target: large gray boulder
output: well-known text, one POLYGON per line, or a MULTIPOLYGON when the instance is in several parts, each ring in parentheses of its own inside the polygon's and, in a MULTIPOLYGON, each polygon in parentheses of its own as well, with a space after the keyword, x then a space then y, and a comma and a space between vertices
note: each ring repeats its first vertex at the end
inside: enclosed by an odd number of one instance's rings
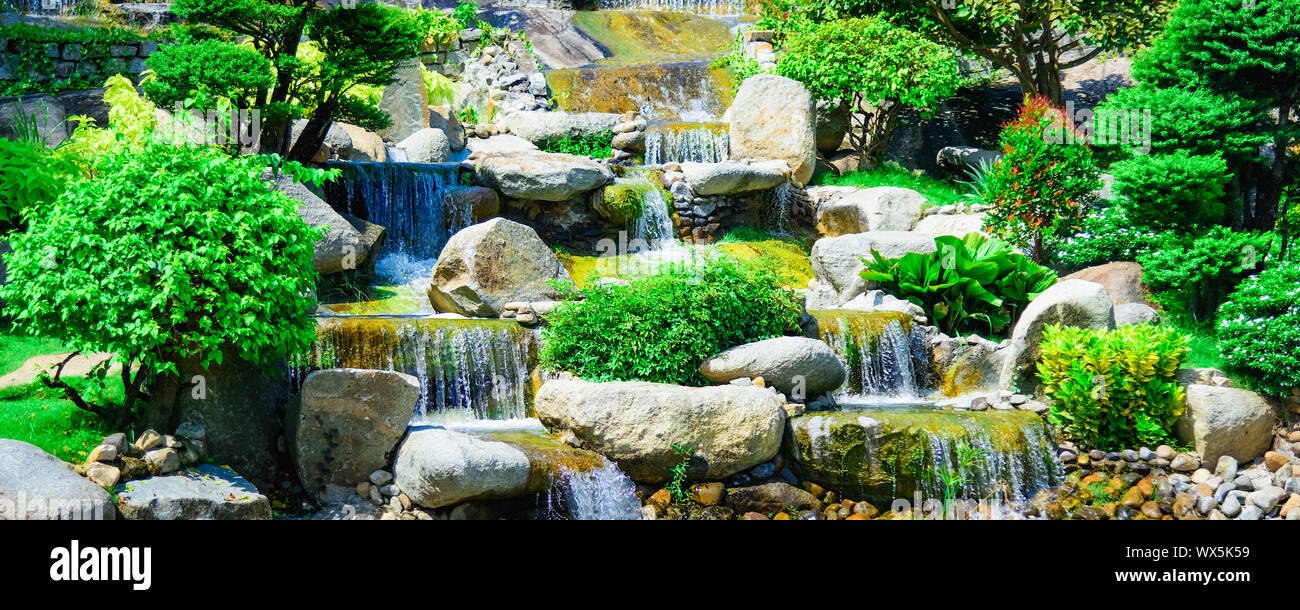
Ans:
MULTIPOLYGON (((320 239, 315 242, 312 263, 315 270, 322 275, 330 275, 363 267, 371 258, 372 248, 377 240, 359 231, 350 220, 340 214, 304 185, 293 180, 290 175, 283 173, 273 177, 268 171, 265 175, 274 189, 299 202, 297 210, 299 216, 311 227, 328 229, 320 239)), ((384 235, 381 228, 380 239, 384 235)))
POLYGON ((1117 327, 1136 325, 1157 324, 1160 319, 1159 313, 1150 306, 1140 303, 1123 303, 1114 306, 1115 318, 1117 327))
POLYGON ((595 383, 577 380, 552 380, 541 387, 534 402, 537 415, 548 428, 572 434, 578 446, 601 454, 614 461, 631 478, 639 482, 660 483, 671 477, 671 468, 681 462, 672 444, 693 447, 687 474, 692 479, 719 480, 770 460, 779 450, 786 414, 779 399, 769 390, 753 386, 728 385, 698 388, 645 382, 619 382, 595 383))
POLYGON ((704 376, 715 383, 726 383, 734 379, 760 377, 789 397, 806 398, 838 389, 843 383, 847 375, 845 368, 833 350, 823 341, 802 337, 779 337, 736 346, 706 360, 699 369, 704 376))
POLYGON ((556 153, 530 153, 488 154, 479 161, 477 176, 482 184, 498 191, 504 196, 517 199, 544 201, 565 201, 579 195, 613 183, 614 177, 610 169, 588 157, 556 153))
POLYGON ((419 399, 421 387, 416 377, 393 371, 346 369, 322 369, 312 373, 304 380, 300 394, 291 401, 286 414, 286 435, 301 484, 310 493, 320 496, 337 496, 334 492, 350 490, 372 472, 388 467, 390 455, 405 432, 419 399))
POLYGON ((744 81, 729 111, 730 119, 729 132, 730 154, 733 159, 777 159, 785 161, 790 168, 792 179, 799 184, 807 184, 812 176, 816 161, 816 107, 814 98, 804 86, 795 80, 771 74, 760 74, 744 81))
POLYGON ((911 231, 916 225, 926 200, 921 194, 909 189, 894 187, 876 187, 845 191, 821 201, 817 208, 815 221, 818 232, 828 237, 873 231, 911 231))
POLYGON ((502 218, 495 218, 459 231, 449 239, 434 267, 428 295, 431 303, 438 311, 456 313, 473 317, 498 317, 508 302, 557 300, 559 293, 547 283, 552 280, 571 281, 569 274, 545 242, 530 227, 502 218))
POLYGON ((1093 329, 1115 329, 1115 318, 1110 295, 1101 284, 1079 280, 1063 280, 1042 293, 1028 305, 1013 328, 999 380, 999 388, 1029 392, 1039 385, 1034 368, 1041 354, 1040 347, 1045 326, 1053 324, 1093 329))
POLYGON ((399 62, 393 72, 391 83, 385 87, 379 102, 379 108, 385 111, 391 119, 391 126, 381 131, 380 135, 391 142, 400 142, 417 132, 430 126, 429 103, 421 65, 418 58, 411 58, 399 62))
POLYGON ((506 443, 482 439, 465 433, 438 428, 426 428, 412 431, 399 447, 394 469, 395 484, 415 503, 430 508, 442 507, 473 499, 503 498, 516 494, 526 486, 530 471, 530 461, 522 451, 506 443))
POLYGON ((171 475, 151 477, 122 484, 117 487, 118 506, 124 518, 131 520, 270 520, 272 516, 270 501, 254 486, 229 468, 210 464, 201 464, 196 469, 171 475))
POLYGON ((723 195, 776 188, 787 181, 785 166, 780 163, 756 163, 750 164, 737 161, 725 161, 717 163, 705 163, 689 162, 681 163, 682 173, 696 195, 723 195))
POLYGON ((74 472, 71 465, 31 444, 16 440, 0 439, 0 520, 116 520, 117 512, 109 492, 74 472))
POLYGON ((984 223, 987 213, 978 213, 976 214, 933 214, 920 219, 915 226, 914 231, 928 235, 932 237, 947 236, 962 238, 971 233, 983 233, 984 223))
MULTIPOLYGON (((358 126, 334 121, 328 129, 324 141, 311 160, 315 162, 323 162, 329 160, 342 160, 362 162, 387 162, 387 147, 382 137, 378 134, 358 126)), ((297 119, 291 124, 289 147, 295 145, 308 121, 304 119, 297 119)))
POLYGON ((448 137, 442 129, 430 128, 417 130, 395 146, 406 154, 406 161, 414 163, 443 163, 451 160, 451 147, 448 137))
POLYGON ((878 251, 886 258, 899 258, 908 253, 930 254, 937 250, 933 238, 923 234, 912 232, 890 231, 886 232, 866 232, 819 239, 813 245, 810 256, 815 277, 820 283, 831 286, 837 294, 840 303, 846 302, 864 292, 868 287, 859 274, 865 269, 861 259, 870 257, 872 248, 878 251))
POLYGON ((499 118, 495 121, 495 125, 507 127, 511 133, 537 145, 551 143, 567 138, 573 139, 608 134, 619 121, 621 115, 601 113, 573 113, 554 111, 520 111, 511 113, 499 118))
POLYGON ((988 150, 964 146, 948 146, 939 150, 936 156, 937 165, 959 176, 964 177, 971 171, 984 166, 990 167, 1001 161, 1003 154, 999 151, 988 150))
POLYGON ((1176 423, 1175 433, 1180 440, 1192 444, 1204 463, 1216 463, 1221 456, 1230 456, 1240 462, 1249 462, 1271 448, 1275 415, 1271 407, 1262 397, 1248 390, 1208 385, 1195 384, 1186 386, 1186 410, 1176 423))

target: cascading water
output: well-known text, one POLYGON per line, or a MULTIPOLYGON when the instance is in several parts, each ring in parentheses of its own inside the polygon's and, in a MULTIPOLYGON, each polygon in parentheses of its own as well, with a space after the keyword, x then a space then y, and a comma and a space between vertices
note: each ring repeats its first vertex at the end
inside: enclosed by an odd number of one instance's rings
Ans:
POLYGON ((712 67, 705 61, 625 66, 591 67, 548 71, 547 80, 561 109, 570 112, 620 113, 636 109, 649 121, 717 122, 730 105, 732 96, 729 75, 725 69, 712 67))
POLYGON ((631 170, 626 177, 618 178, 617 183, 632 185, 640 194, 642 199, 641 212, 636 219, 629 223, 628 238, 629 243, 638 240, 649 246, 649 252, 670 252, 682 250, 683 247, 676 237, 670 210, 663 190, 648 171, 631 170))
POLYGON ((599 0, 600 9, 651 11, 666 11, 716 15, 738 15, 744 13, 747 5, 746 0, 599 0))
POLYGON ((695 162, 714 163, 726 160, 729 155, 729 148, 727 124, 682 124, 650 125, 646 131, 646 141, 645 164, 654 165, 672 162, 695 162))
POLYGON ((641 503, 635 496, 635 484, 612 463, 607 463, 603 467, 581 472, 564 471, 548 492, 546 498, 546 505, 542 512, 543 518, 579 520, 638 520, 642 518, 641 503))
POLYGON ((915 403, 923 400, 929 385, 929 359, 918 337, 913 334, 911 319, 908 315, 896 312, 866 312, 846 310, 826 310, 809 312, 818 322, 820 336, 843 361, 849 373, 846 381, 837 394, 850 400, 862 400, 873 403, 888 402, 915 403))
POLYGON ((1009 501, 1023 500, 1039 490, 1059 484, 1064 476, 1055 458, 1050 431, 1039 416, 1022 410, 963 412, 930 408, 893 406, 889 407, 847 407, 843 411, 810 413, 791 420, 787 441, 796 474, 851 495, 885 503, 902 498, 915 505, 918 494, 923 501, 961 498, 965 499, 1009 501))
POLYGON ((332 207, 386 227, 385 244, 376 269, 382 279, 400 284, 426 279, 435 259, 451 235, 471 224, 473 213, 471 206, 455 195, 460 191, 459 164, 374 163, 332 162, 327 166, 342 170, 342 178, 326 185, 326 195, 332 207))
POLYGON ((532 335, 510 320, 471 320, 419 317, 344 316, 317 319, 317 341, 308 352, 294 359, 291 377, 296 387, 313 370, 338 367, 394 370, 413 375, 421 381, 421 395, 412 421, 416 423, 451 423, 485 419, 512 419, 526 417, 530 393, 529 376, 535 356, 532 335))

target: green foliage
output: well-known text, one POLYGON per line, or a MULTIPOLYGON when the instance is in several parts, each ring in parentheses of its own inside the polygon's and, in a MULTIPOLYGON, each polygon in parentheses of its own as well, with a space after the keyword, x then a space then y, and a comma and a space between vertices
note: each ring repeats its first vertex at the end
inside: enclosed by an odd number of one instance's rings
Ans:
POLYGON ((566 370, 592 381, 635 380, 691 385, 708 384, 697 368, 705 360, 733 346, 796 332, 802 311, 797 294, 783 288, 773 268, 760 262, 747 263, 723 254, 686 269, 667 264, 656 274, 632 281, 630 286, 598 285, 577 290, 551 313, 540 357, 542 366, 551 370, 566 370))
POLYGON ((1225 211, 1223 203, 1224 186, 1229 180, 1226 162, 1217 152, 1211 155, 1189 155, 1185 149, 1169 154, 1139 155, 1113 165, 1111 171, 1114 176, 1114 191, 1127 211, 1127 217, 1142 226, 1161 228, 1182 228, 1220 222, 1224 217, 1225 211))
POLYGON ((1241 283, 1219 310, 1216 330, 1228 369, 1235 374, 1246 377, 1251 386, 1258 391, 1277 396, 1289 396, 1293 388, 1300 387, 1300 307, 1300 266, 1292 261, 1270 267, 1241 283))
POLYGON ((738 91, 745 80, 751 77, 764 72, 762 65, 755 59, 747 54, 744 49, 743 34, 737 36, 736 40, 731 52, 712 61, 710 65, 711 68, 729 68, 732 73, 732 87, 733 93, 738 91))
POLYGON ((886 259, 873 249, 870 259, 862 259, 866 268, 860 275, 865 281, 879 283, 886 292, 905 299, 921 307, 933 323, 943 332, 950 335, 981 333, 992 336, 1002 332, 1033 299, 1056 282, 1056 274, 1015 252, 1004 242, 973 233, 963 239, 949 236, 935 238, 937 251, 930 254, 909 253, 898 259, 886 259))
POLYGON ((1172 310, 1185 312, 1196 320, 1210 319, 1221 301, 1244 277, 1263 267, 1275 236, 1268 233, 1235 232, 1226 227, 1216 226, 1203 235, 1197 236, 1175 231, 1162 235, 1157 247, 1139 256, 1136 260, 1143 266, 1143 280, 1155 294, 1156 299, 1172 310))
POLYGON ((1227 159, 1242 159, 1252 157, 1265 140, 1257 133, 1252 133, 1255 118, 1237 98, 1225 98, 1203 89, 1160 88, 1149 83, 1140 83, 1133 87, 1123 88, 1107 97, 1097 110, 1098 115, 1109 113, 1151 112, 1151 154, 1161 155, 1183 151, 1188 154, 1203 156, 1221 154, 1227 159))
POLYGON ((1063 103, 1061 71, 1078 66, 1102 54, 1132 51, 1158 36, 1176 0, 959 0, 827 0, 828 7, 849 14, 880 14, 900 25, 922 33, 935 41, 989 61, 1012 72, 1026 95, 1044 95, 1055 103, 1063 103))
POLYGON ((133 29, 114 27, 68 28, 42 26, 28 23, 16 23, 11 25, 0 26, 0 41, 7 41, 12 52, 5 53, 12 80, 0 80, 0 97, 39 93, 56 93, 68 90, 93 88, 106 76, 127 72, 128 65, 122 58, 112 55, 113 46, 136 43, 150 39, 150 36, 133 29), (71 49, 72 45, 80 46, 78 72, 61 77, 56 75, 56 64, 61 53, 77 53, 71 49))
POLYGON ((542 143, 541 149, 547 152, 570 154, 591 157, 597 159, 606 159, 612 155, 612 146, 613 132, 599 132, 601 133, 585 134, 576 138, 566 137, 555 141, 542 143))
MULTIPOLYGON (((1278 154, 1266 159, 1253 154, 1259 143, 1270 142, 1279 152, 1300 137, 1300 125, 1288 117, 1300 104, 1300 3, 1287 0, 1258 0, 1246 3, 1235 0, 1182 0, 1172 15, 1163 38, 1135 60, 1133 74, 1137 80, 1160 88, 1196 91, 1212 104, 1219 103, 1222 113, 1229 113, 1232 120, 1220 121, 1219 113, 1188 115, 1184 121, 1207 121, 1207 127, 1223 140, 1209 139, 1199 145, 1223 150, 1231 173, 1236 176, 1233 189, 1235 213, 1239 213, 1246 226, 1258 230, 1272 230, 1279 215, 1282 195, 1294 177, 1295 155, 1278 154)), ((1195 128, 1186 137, 1194 137, 1195 128)))
POLYGON ((1097 202, 1096 192, 1103 185, 1089 149, 1065 123, 1060 112, 1044 98, 1038 97, 1027 102, 1018 117, 1006 125, 1000 135, 1003 158, 985 174, 988 203, 992 206, 984 223, 987 231, 1016 245, 1030 250, 1035 261, 1041 264, 1047 261, 1049 250, 1046 243, 1076 233, 1086 212, 1097 202))
POLYGON ((171 45, 165 45, 147 59, 147 64, 156 77, 143 83, 142 88, 149 99, 157 106, 170 108, 193 97, 204 101, 197 106, 203 109, 214 108, 215 98, 224 98, 239 108, 251 108, 260 92, 271 87, 275 81, 271 62, 252 48, 219 40, 198 40, 186 39, 171 45))
POLYGON ((109 127, 98 127, 90 116, 74 116, 69 119, 77 125, 70 138, 59 149, 59 154, 78 163, 88 175, 93 175, 93 166, 119 146, 141 147, 152 134, 155 128, 155 107, 137 92, 131 80, 121 75, 115 75, 102 84, 106 89, 103 99, 109 106, 109 127))
POLYGON ((453 12, 453 18, 458 21, 460 26, 467 29, 475 27, 478 23, 477 12, 478 10, 477 3, 472 0, 464 0, 457 5, 453 12))
POLYGON ((63 190, 67 180, 78 173, 77 167, 56 154, 39 142, 16 141, 0 138, 0 237, 20 226, 24 212, 30 209, 37 213, 57 198, 63 190))
POLYGON ((693 448, 689 446, 684 446, 674 443, 672 446, 674 453, 680 460, 670 469, 671 477, 670 483, 664 487, 670 492, 673 503, 682 504, 689 504, 691 497, 690 491, 686 484, 686 477, 691 457, 693 453, 693 448))
POLYGON ((126 388, 126 399, 119 416, 127 415, 143 384, 176 372, 176 364, 187 357, 220 363, 225 350, 256 363, 270 365, 280 356, 307 347, 313 339, 313 241, 320 235, 297 215, 295 202, 268 187, 262 179, 263 165, 255 158, 231 158, 211 148, 178 147, 152 142, 138 149, 121 146, 96 163, 96 178, 73 181, 64 193, 40 214, 29 215, 29 230, 12 238, 13 253, 5 257, 10 281, 0 291, 17 329, 63 342, 72 350, 110 353, 129 370, 134 363, 141 366, 126 388))
POLYGON ((954 94, 960 82, 956 57, 950 50, 879 18, 857 18, 830 21, 789 35, 777 67, 777 73, 802 82, 818 100, 848 104, 852 108, 864 110, 852 114, 850 137, 855 149, 865 158, 874 159, 883 154, 897 126, 900 112, 905 108, 915 109, 927 116, 937 108, 938 103, 954 94))
POLYGON ((1138 226, 1129 219, 1124 206, 1109 203, 1095 208, 1083 219, 1079 232, 1060 242, 1057 260, 1063 270, 1071 271, 1095 265, 1123 261, 1134 261, 1145 252, 1158 247, 1162 234, 1147 227, 1138 226))
POLYGON ((1173 330, 1149 325, 1126 326, 1112 331, 1050 325, 1045 328, 1037 371, 1047 397, 1051 399, 1050 421, 1066 434, 1088 447, 1110 450, 1142 445, 1152 446, 1168 441, 1175 422, 1184 409, 1185 392, 1177 383, 1177 373, 1187 354, 1187 337, 1173 330))
POLYGON ((458 90, 457 84, 447 77, 437 72, 426 69, 421 63, 421 68, 428 100, 430 106, 453 106, 458 90))

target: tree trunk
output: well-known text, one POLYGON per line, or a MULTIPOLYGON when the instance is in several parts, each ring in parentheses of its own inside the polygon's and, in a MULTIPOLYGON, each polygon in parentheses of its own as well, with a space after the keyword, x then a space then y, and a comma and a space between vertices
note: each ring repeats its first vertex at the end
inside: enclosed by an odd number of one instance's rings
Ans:
POLYGON ((180 422, 175 421, 177 416, 176 409, 177 400, 182 387, 182 382, 174 373, 158 374, 150 388, 150 399, 138 421, 138 429, 152 429, 160 431, 171 430, 180 422))
POLYGON ((318 106, 313 116, 307 123, 287 156, 287 159, 304 163, 309 162, 320 148, 332 123, 333 116, 338 107, 338 98, 333 95, 329 95, 326 100, 318 106))

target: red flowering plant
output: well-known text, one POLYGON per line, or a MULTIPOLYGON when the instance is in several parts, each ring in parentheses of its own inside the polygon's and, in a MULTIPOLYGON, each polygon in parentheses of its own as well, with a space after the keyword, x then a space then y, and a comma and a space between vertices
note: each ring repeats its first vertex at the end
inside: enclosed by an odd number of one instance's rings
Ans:
POLYGON ((1097 202, 1102 180, 1086 140, 1061 109, 1054 107, 1045 97, 1039 96, 1026 101, 1017 118, 1004 125, 1000 136, 1002 160, 988 170, 985 176, 985 197, 991 207, 983 224, 986 231, 1027 250, 1036 263, 1047 265, 1050 254, 1049 244, 1079 231, 1084 217, 1097 202))

